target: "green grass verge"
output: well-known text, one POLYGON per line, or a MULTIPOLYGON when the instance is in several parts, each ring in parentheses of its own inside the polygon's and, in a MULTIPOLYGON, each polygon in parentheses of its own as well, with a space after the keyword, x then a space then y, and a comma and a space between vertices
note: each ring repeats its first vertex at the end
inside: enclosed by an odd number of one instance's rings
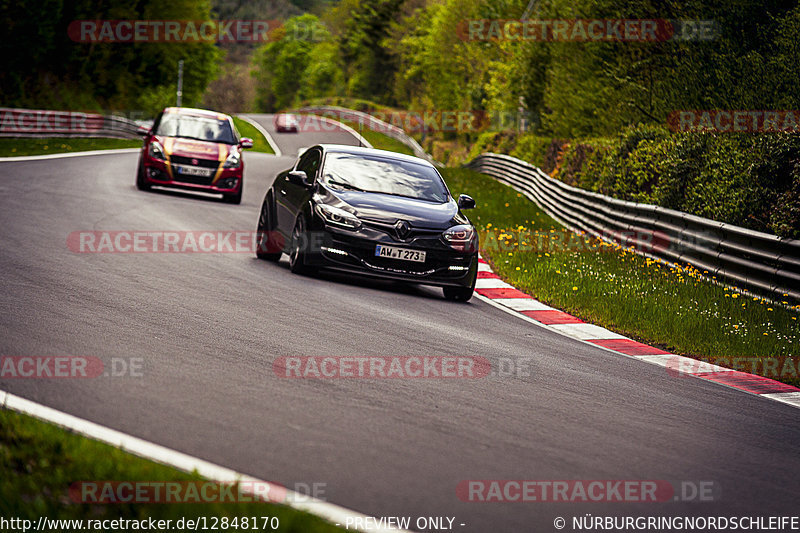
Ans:
POLYGON ((409 155, 415 155, 412 149, 401 142, 382 133, 373 131, 366 127, 359 128, 359 123, 347 121, 342 122, 360 133, 374 148, 396 152, 409 155))
POLYGON ((382 111, 387 112, 394 111, 398 111, 399 109, 377 103, 373 101, 356 98, 335 96, 337 97, 323 97, 306 100, 300 103, 297 107, 314 106, 336 106, 365 112, 382 111))
POLYGON ((242 137, 248 137, 253 139, 253 147, 248 150, 271 154, 275 153, 270 145, 264 135, 259 132, 258 129, 246 121, 238 117, 234 116, 233 119, 236 127, 242 137))
POLYGON ((118 139, 108 138, 0 138, 0 157, 25 156, 40 155, 60 153, 110 149, 133 148, 139 148, 142 144, 141 140, 118 139))
POLYGON ((481 233, 481 250, 498 275, 510 283, 553 307, 564 310, 580 318, 674 353, 690 356, 739 370, 758 374, 797 386, 800 360, 800 308, 771 304, 765 300, 744 295, 701 277, 703 273, 686 265, 676 268, 639 256, 626 249, 567 231, 521 194, 487 176, 465 169, 450 168, 443 172, 452 194, 472 194, 479 207, 468 214, 481 233))
MULTIPOLYGON (((207 517, 258 517, 258 531, 262 530, 262 516, 277 517, 279 524, 277 531, 324 533, 342 530, 314 516, 285 506, 265 503, 178 503, 118 504, 76 503, 70 497, 69 486, 78 481, 153 481, 157 482, 203 480, 198 475, 185 473, 163 465, 143 459, 107 445, 85 438, 31 417, 7 410, 0 410, 0 469, 3 473, 0 483, 0 516, 7 518, 14 517, 36 521, 41 516, 57 519, 171 519, 207 517)), ((68 527, 59 530, 69 531, 68 527)))
MULTIPOLYGON (((0 157, 27 156, 109 149, 132 148, 139 148, 142 144, 140 140, 136 140, 105 138, 0 138, 0 157)), ((252 138, 254 142, 253 151, 274 154, 274 152, 264 136, 254 127, 245 121, 237 117, 233 117, 237 128, 242 136, 252 138)))

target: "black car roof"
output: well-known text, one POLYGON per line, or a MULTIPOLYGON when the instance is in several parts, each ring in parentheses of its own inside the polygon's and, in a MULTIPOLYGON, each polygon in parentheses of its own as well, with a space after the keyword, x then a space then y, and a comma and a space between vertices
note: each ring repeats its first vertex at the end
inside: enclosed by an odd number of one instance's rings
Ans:
POLYGON ((359 147, 350 145, 330 144, 318 144, 311 148, 317 147, 321 148, 324 152, 329 152, 346 153, 356 155, 373 155, 397 159, 427 165, 433 167, 431 163, 424 159, 418 157, 385 150, 365 147, 359 147))

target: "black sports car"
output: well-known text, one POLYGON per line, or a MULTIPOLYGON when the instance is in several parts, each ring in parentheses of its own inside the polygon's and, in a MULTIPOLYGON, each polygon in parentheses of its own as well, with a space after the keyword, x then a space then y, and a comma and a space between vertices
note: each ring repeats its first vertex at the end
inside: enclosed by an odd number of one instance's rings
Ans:
POLYGON ((259 219, 257 257, 277 262, 285 251, 289 256, 292 273, 310 273, 321 268, 377 277, 441 286, 447 299, 465 301, 472 297, 477 275, 478 236, 475 229, 461 211, 475 207, 475 201, 465 194, 454 200, 437 169, 425 160, 388 151, 341 145, 317 145, 304 152, 291 169, 279 173, 264 198, 259 219))

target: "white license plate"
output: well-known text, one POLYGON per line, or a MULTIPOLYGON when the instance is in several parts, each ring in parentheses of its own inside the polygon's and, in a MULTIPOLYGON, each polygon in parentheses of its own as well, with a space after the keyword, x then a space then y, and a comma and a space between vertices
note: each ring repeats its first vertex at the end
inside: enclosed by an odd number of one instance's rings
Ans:
POLYGON ((212 170, 200 167, 178 166, 178 174, 197 176, 208 177, 212 175, 212 170))
POLYGON ((393 259, 416 262, 425 262, 426 252, 417 250, 381 245, 376 245, 375 256, 393 259))

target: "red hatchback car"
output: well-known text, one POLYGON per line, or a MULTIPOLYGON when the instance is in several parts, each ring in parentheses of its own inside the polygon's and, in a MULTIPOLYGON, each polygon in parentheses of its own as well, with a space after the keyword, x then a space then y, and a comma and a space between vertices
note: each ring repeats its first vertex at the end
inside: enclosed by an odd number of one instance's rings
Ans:
POLYGON ((277 132, 290 132, 297 133, 299 129, 299 120, 295 115, 291 114, 280 114, 276 115, 275 122, 275 128, 277 132))
POLYGON ((252 147, 252 139, 240 137, 230 116, 212 111, 189 108, 167 107, 157 116, 151 129, 146 132, 137 170, 136 185, 141 190, 148 190, 153 186, 160 186, 212 193, 222 194, 224 199, 230 203, 239 204, 242 197, 244 164, 242 158, 242 149, 252 147))

